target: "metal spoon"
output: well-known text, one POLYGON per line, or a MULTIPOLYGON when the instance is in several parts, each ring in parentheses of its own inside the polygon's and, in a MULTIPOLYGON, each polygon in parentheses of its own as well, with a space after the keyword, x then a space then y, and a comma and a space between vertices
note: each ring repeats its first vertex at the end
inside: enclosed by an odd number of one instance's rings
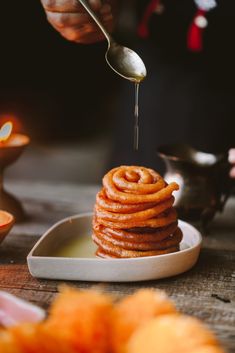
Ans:
POLYGON ((124 78, 137 83, 141 82, 146 76, 147 72, 144 64, 142 60, 137 53, 130 49, 126 47, 120 45, 114 41, 114 40, 104 27, 94 12, 93 12, 88 3, 87 0, 78 0, 87 11, 102 31, 108 42, 108 47, 105 56, 107 62, 110 67, 118 74, 124 78))

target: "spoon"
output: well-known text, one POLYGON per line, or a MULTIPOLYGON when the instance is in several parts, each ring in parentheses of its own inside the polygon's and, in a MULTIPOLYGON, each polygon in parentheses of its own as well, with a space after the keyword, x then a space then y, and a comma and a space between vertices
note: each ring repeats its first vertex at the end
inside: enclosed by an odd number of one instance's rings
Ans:
POLYGON ((115 42, 111 35, 107 31, 94 12, 93 12, 88 3, 87 0, 78 0, 90 15, 102 31, 108 42, 108 47, 105 56, 107 62, 110 67, 118 74, 122 77, 133 82, 138 83, 142 81, 146 77, 147 73, 145 66, 142 60, 137 53, 129 48, 122 46, 115 42))

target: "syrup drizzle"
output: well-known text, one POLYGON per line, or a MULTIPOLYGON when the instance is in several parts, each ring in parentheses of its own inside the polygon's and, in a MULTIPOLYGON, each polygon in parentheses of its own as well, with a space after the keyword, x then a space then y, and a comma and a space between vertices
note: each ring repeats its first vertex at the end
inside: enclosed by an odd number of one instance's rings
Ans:
POLYGON ((138 151, 139 147, 139 82, 136 82, 135 85, 135 98, 134 115, 134 150, 137 151, 138 151))

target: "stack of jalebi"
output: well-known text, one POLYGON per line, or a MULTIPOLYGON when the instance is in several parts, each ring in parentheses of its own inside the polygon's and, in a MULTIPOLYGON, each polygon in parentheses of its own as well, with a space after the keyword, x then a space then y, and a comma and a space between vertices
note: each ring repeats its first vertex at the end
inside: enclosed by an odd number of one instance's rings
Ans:
POLYGON ((113 169, 106 174, 103 179, 103 187, 97 195, 94 213, 92 238, 98 246, 96 255, 105 258, 124 258, 150 256, 171 253, 179 250, 179 244, 182 239, 182 232, 178 227, 176 210, 173 208, 174 198, 171 193, 179 188, 175 182, 167 184, 161 176, 153 170, 148 168, 135 166, 122 166, 113 169))

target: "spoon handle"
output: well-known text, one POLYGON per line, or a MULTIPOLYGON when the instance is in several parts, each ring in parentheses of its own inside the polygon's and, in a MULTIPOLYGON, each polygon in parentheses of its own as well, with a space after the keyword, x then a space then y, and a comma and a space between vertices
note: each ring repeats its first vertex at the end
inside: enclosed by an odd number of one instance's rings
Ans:
POLYGON ((100 20, 90 7, 87 0, 76 0, 82 4, 82 5, 90 15, 99 27, 103 33, 107 40, 110 45, 111 40, 111 36, 110 35, 104 27, 100 20))

